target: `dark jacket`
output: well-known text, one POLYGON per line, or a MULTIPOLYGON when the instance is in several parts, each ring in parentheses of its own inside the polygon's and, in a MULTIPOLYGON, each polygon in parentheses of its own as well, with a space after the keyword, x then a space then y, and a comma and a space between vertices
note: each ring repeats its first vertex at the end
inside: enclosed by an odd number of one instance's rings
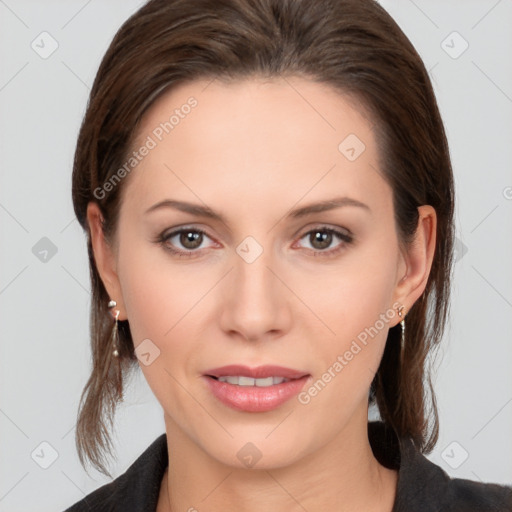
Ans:
MULTIPOLYGON (((391 469, 399 469, 397 491, 393 512, 512 512, 512 486, 507 486, 450 477, 443 469, 433 463, 417 450, 410 439, 397 439, 395 432, 380 421, 373 421, 368 424, 369 439, 373 452, 380 463, 391 469)), ((155 440, 124 473, 111 482, 97 489, 69 508, 64 512, 105 512, 109 511, 130 512, 155 512, 161 484, 168 461, 166 434, 164 433, 155 440)))

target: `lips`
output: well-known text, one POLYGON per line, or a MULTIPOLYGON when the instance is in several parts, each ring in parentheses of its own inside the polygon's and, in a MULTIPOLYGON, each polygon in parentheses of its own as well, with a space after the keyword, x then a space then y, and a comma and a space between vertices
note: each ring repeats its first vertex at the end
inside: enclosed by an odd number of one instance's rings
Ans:
MULTIPOLYGON (((214 377, 210 375, 203 375, 202 379, 206 386, 217 400, 227 406, 238 411, 249 412, 267 412, 277 408, 283 405, 293 397, 297 395, 312 378, 310 374, 299 378, 294 378, 277 384, 260 387, 259 385, 239 385, 219 380, 224 376, 214 377)), ((243 379, 249 379, 254 380, 250 377, 240 377, 243 379)), ((232 368, 228 370, 221 370, 232 372, 232 368)), ((268 367, 264 371, 271 371, 268 367)), ((240 372, 240 367, 237 367, 237 371, 240 372)), ((271 370, 275 373, 275 367, 271 370)), ((295 375, 297 375, 297 371, 293 371, 295 375)))
POLYGON ((239 365, 229 365, 212 369, 205 372, 205 375, 216 378, 220 377, 235 376, 249 377, 255 379, 263 379, 271 377, 281 377, 289 380, 298 379, 308 375, 308 373, 302 371, 274 365, 268 365, 251 368, 247 366, 239 365))
POLYGON ((231 365, 209 370, 202 376, 207 387, 220 402, 236 410, 248 412, 261 412, 270 411, 279 407, 299 393, 306 383, 311 378, 310 374, 301 371, 274 365, 268 365, 252 368, 240 365, 231 365))

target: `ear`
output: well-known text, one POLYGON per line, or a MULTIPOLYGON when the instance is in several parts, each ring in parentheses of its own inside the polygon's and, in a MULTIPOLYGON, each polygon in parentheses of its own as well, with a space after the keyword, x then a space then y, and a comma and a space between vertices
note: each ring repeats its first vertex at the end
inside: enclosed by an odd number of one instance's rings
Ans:
POLYGON ((115 300, 117 304, 114 310, 119 310, 119 320, 126 320, 124 303, 119 279, 116 270, 117 265, 115 251, 107 241, 104 236, 102 224, 103 217, 97 203, 90 201, 87 207, 87 218, 90 231, 91 242, 93 250, 96 267, 110 299, 115 300))
MULTIPOLYGON (((416 231, 412 243, 405 253, 402 255, 400 268, 401 267, 406 269, 399 272, 399 280, 396 285, 394 293, 394 300, 404 306, 406 315, 425 289, 430 273, 436 245, 436 232, 437 218, 435 210, 432 206, 428 205, 418 207, 419 218, 416 231)), ((397 315, 398 321, 402 320, 397 315)))

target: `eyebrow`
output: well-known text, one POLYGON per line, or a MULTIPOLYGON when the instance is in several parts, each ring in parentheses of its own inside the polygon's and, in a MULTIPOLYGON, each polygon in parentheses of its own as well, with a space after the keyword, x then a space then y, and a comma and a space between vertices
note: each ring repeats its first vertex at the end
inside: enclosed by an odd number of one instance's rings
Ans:
MULTIPOLYGON (((287 217, 296 218, 300 218, 314 213, 318 213, 342 207, 349 206, 358 207, 372 212, 369 206, 355 199, 347 197, 338 197, 311 204, 292 210, 287 217)), ((227 224, 226 220, 223 215, 214 211, 210 207, 183 201, 179 201, 170 199, 165 199, 151 206, 145 213, 146 214, 162 208, 171 208, 195 215, 210 218, 221 222, 227 224)))

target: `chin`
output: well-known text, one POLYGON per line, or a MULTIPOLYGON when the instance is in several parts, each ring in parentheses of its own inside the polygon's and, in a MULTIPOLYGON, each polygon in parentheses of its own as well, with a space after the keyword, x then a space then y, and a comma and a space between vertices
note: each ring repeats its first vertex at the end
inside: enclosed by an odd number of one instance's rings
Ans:
MULTIPOLYGON (((241 429, 236 433, 231 431, 234 437, 220 441, 210 437, 203 445, 203 449, 214 459, 227 466, 238 469, 265 470, 277 469, 292 465, 302 458, 306 454, 308 442, 303 439, 298 439, 292 434, 293 429, 289 430, 289 435, 283 430, 282 435, 274 437, 274 433, 268 435, 273 429, 263 428, 256 434, 253 428, 245 430, 241 429)), ((311 450, 315 449, 311 444, 311 450)), ((315 437, 311 435, 312 441, 315 437)), ((277 423, 272 428, 277 427, 277 423)))

